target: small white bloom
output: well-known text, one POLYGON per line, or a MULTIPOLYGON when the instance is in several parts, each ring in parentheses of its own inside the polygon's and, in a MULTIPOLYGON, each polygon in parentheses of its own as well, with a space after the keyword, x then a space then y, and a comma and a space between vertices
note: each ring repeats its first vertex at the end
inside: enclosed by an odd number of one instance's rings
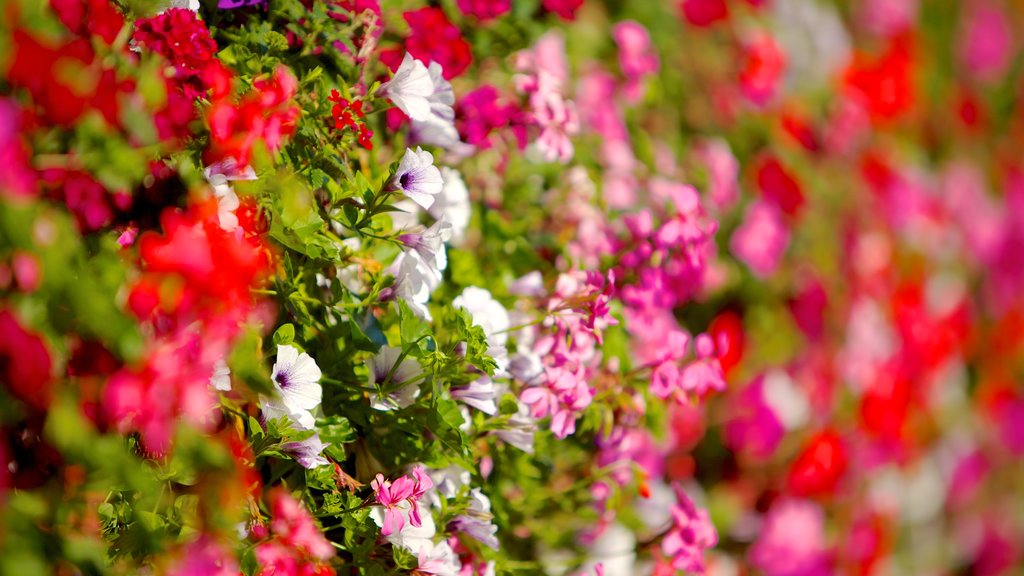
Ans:
POLYGON ((452 386, 450 393, 452 397, 489 415, 494 415, 497 411, 496 396, 497 398, 497 387, 491 378, 486 375, 482 375, 477 379, 465 385, 452 386))
POLYGON ((417 360, 408 356, 398 361, 402 354, 402 348, 388 346, 383 346, 367 363, 369 370, 369 385, 373 387, 379 385, 391 390, 386 396, 374 400, 371 405, 374 409, 385 411, 407 407, 413 403, 420 393, 419 387, 411 383, 421 372, 421 366, 417 360))
POLYGON ((304 467, 308 469, 312 469, 320 466, 329 465, 330 463, 322 454, 323 450, 329 445, 322 442, 318 434, 316 433, 302 441, 286 443, 281 447, 291 455, 304 467))
POLYGON ((386 187, 389 191, 401 191, 414 202, 425 209, 429 209, 443 189, 444 181, 438 168, 434 166, 432 154, 417 147, 416 150, 407 149, 394 174, 389 181, 386 187))
POLYGON ((464 289, 460 296, 453 299, 452 306, 466 309, 473 318, 473 323, 483 329, 488 341, 488 353, 497 363, 499 372, 503 373, 508 366, 508 355, 506 343, 508 337, 507 333, 511 326, 508 313, 504 306, 497 302, 486 289, 471 286, 464 289))
POLYGON ((401 110, 414 121, 426 121, 431 115, 431 98, 435 93, 435 87, 427 67, 407 52, 391 80, 382 85, 377 93, 388 98, 401 110))
POLYGON ((322 375, 321 371, 313 359, 307 353, 300 353, 298 349, 289 345, 279 345, 277 351, 277 359, 274 365, 271 378, 280 397, 273 399, 264 399, 263 408, 265 415, 269 418, 288 416, 303 429, 312 429, 316 423, 311 411, 320 405, 322 398, 322 388, 319 382, 322 375))
POLYGON ((445 244, 452 236, 452 225, 442 218, 421 233, 407 233, 400 235, 398 239, 410 249, 416 251, 424 262, 430 267, 433 274, 440 279, 441 273, 447 266, 445 244))
POLYGON ((434 218, 447 220, 451 225, 451 239, 455 244, 459 244, 464 240, 465 232, 468 227, 472 210, 468 190, 460 174, 457 170, 442 166, 440 170, 444 183, 441 193, 435 197, 435 201, 428 211, 434 218))
POLYGON ((411 132, 417 142, 436 145, 446 148, 456 148, 460 144, 459 135, 454 123, 455 115, 453 107, 455 99, 451 85, 443 76, 443 72, 439 63, 431 62, 428 68, 429 76, 435 89, 428 99, 430 105, 428 117, 421 119, 413 119, 411 132))
POLYGON ((210 385, 217 390, 226 392, 231 390, 231 381, 230 376, 231 372, 229 367, 223 359, 216 361, 213 373, 210 378, 210 385))
POLYGON ((395 277, 394 292, 395 298, 406 302, 410 309, 419 316, 429 321, 432 318, 426 305, 429 300, 431 292, 439 286, 442 278, 434 263, 427 262, 415 250, 409 250, 398 254, 388 271, 395 277))
POLYGON ((418 573, 440 576, 459 576, 461 569, 461 563, 446 540, 436 544, 430 543, 423 546, 418 554, 418 573))
MULTIPOLYGON (((429 546, 433 546, 433 539, 436 533, 436 526, 432 514, 422 501, 420 504, 421 527, 413 526, 409 520, 408 513, 411 506, 408 501, 402 501, 395 506, 405 518, 402 529, 385 537, 392 545, 404 548, 416 555, 429 546)), ((384 508, 380 506, 373 506, 370 513, 370 517, 379 528, 384 526, 384 508)))

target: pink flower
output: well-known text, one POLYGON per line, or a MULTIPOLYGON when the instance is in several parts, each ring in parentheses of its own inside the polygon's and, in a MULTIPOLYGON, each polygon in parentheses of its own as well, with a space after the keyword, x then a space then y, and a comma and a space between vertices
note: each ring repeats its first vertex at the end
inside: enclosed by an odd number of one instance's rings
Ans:
POLYGON ((739 172, 739 163, 725 140, 715 138, 704 142, 697 148, 697 159, 704 164, 708 173, 708 193, 715 206, 720 210, 725 210, 732 206, 739 198, 738 176, 739 172))
POLYGON ((680 386, 684 390, 700 397, 710 390, 720 391, 725 389, 725 382, 721 366, 715 354, 715 345, 713 339, 707 334, 699 334, 696 339, 694 346, 697 358, 682 370, 680 386))
POLYGON ((730 412, 733 417, 725 424, 724 431, 725 444, 734 451, 744 452, 756 458, 768 458, 773 454, 786 432, 782 423, 768 402, 765 393, 764 374, 758 376, 733 399, 730 412))
POLYGON ((626 78, 625 93, 627 100, 635 102, 642 97, 643 81, 647 76, 657 73, 659 66, 659 60, 657 54, 654 50, 647 30, 639 23, 632 21, 625 21, 615 25, 612 33, 615 41, 619 48, 619 65, 626 78))
POLYGON ((960 58, 966 70, 980 79, 991 82, 1000 80, 1008 69, 1014 50, 1012 20, 1006 12, 996 4, 986 0, 977 0, 965 4, 964 8, 967 12, 964 18, 964 28, 959 48, 960 58))
POLYGON ((675 491, 677 502, 671 509, 672 526, 662 542, 661 547, 662 553, 669 558, 674 569, 700 574, 704 573, 703 555, 705 550, 716 545, 718 540, 717 533, 709 518, 707 511, 698 508, 689 497, 680 487, 676 486, 675 491))
POLYGON ((757 201, 748 208, 744 221, 734 233, 730 241, 730 249, 737 258, 746 264, 757 277, 765 278, 774 273, 778 266, 789 242, 789 232, 784 223, 780 211, 773 205, 765 201, 757 201))
POLYGON ((237 561, 229 549, 206 535, 202 535, 196 540, 185 546, 180 557, 167 573, 167 576, 236 576, 241 572, 237 561))
POLYGON ((457 0, 457 6, 464 14, 472 16, 482 21, 486 21, 494 19, 511 11, 511 0, 457 0))
POLYGON ((564 20, 571 21, 575 19, 576 12, 582 5, 585 0, 542 0, 543 7, 546 11, 554 13, 564 20))
POLYGON ((374 490, 377 503, 384 508, 384 519, 381 534, 385 536, 400 533, 405 523, 405 518, 402 512, 408 502, 408 512, 410 524, 417 527, 423 526, 417 500, 421 497, 433 486, 433 482, 425 472, 422 466, 416 466, 413 470, 413 478, 402 476, 393 481, 386 480, 382 474, 377 474, 371 485, 374 490))
POLYGON ((824 576, 832 574, 829 555, 825 542, 825 516, 823 510, 812 501, 789 499, 775 502, 766 517, 759 537, 747 554, 751 564, 764 572, 766 576, 824 576))

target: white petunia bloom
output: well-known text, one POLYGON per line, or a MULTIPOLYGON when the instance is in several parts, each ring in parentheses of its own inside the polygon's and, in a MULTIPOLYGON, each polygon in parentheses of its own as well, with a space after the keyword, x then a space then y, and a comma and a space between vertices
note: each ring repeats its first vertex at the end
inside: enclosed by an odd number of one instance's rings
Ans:
POLYGON ((271 378, 280 397, 272 399, 264 399, 262 406, 266 418, 290 417, 301 429, 312 429, 316 423, 311 411, 320 405, 322 398, 322 388, 319 382, 322 374, 312 357, 305 353, 300 353, 298 349, 289 345, 279 345, 277 351, 277 359, 274 365, 271 378))
POLYGON ((511 325, 508 313, 504 306, 497 302, 486 289, 470 286, 451 302, 454 307, 461 307, 468 311, 472 317, 474 325, 481 327, 487 337, 488 345, 488 353, 497 363, 499 373, 504 373, 508 366, 508 355, 506 344, 511 325))
POLYGON ((418 553, 418 566, 417 573, 428 574, 436 576, 459 576, 461 571, 461 562, 447 541, 443 540, 436 544, 430 543, 423 546, 418 553))
POLYGON ((431 292, 440 284, 441 280, 440 272, 436 269, 436 262, 427 262, 414 249, 400 253, 388 270, 396 279, 393 287, 395 299, 404 301, 414 313, 426 320, 432 320, 426 304, 429 300, 431 292))
POLYGON ((378 94, 389 99, 413 121, 425 121, 430 118, 432 111, 432 104, 431 99, 435 93, 435 86, 427 67, 407 52, 391 80, 383 84, 378 90, 378 94))
POLYGON ((450 393, 452 397, 489 415, 493 415, 497 413, 497 387, 491 378, 486 375, 482 375, 473 381, 463 385, 455 385, 451 387, 450 393))
MULTIPOLYGON (((410 506, 409 501, 403 501, 395 505, 405 519, 402 529, 385 537, 387 541, 393 545, 405 548, 417 556, 423 549, 433 546, 433 539, 436 533, 436 525, 432 514, 422 502, 420 502, 420 509, 421 527, 413 526, 408 517, 410 506)), ((384 506, 372 506, 370 513, 370 517, 379 528, 384 526, 384 506)))
POLYGON ((453 168, 443 167, 440 170, 444 183, 441 193, 436 196, 434 202, 428 211, 434 218, 443 219, 451 224, 451 241, 458 246, 464 239, 466 230, 469 224, 472 210, 468 190, 459 172, 453 168))
POLYGON ((452 236, 452 225, 442 218, 420 233, 411 232, 400 235, 398 239, 410 249, 415 251, 427 266, 431 268, 431 272, 440 280, 442 271, 447 267, 445 244, 452 236))
POLYGON ((427 69, 434 87, 434 91, 428 99, 430 105, 429 114, 425 119, 414 119, 411 124, 411 136, 417 142, 435 145, 448 149, 457 147, 461 144, 458 132, 454 125, 455 115, 453 107, 455 102, 454 94, 450 83, 444 78, 441 65, 432 61, 427 69))
POLYGON ((369 385, 373 387, 379 385, 391 391, 384 396, 373 401, 371 407, 378 410, 387 411, 407 407, 413 403, 420 393, 419 387, 411 382, 421 374, 421 366, 416 359, 407 356, 399 362, 402 352, 401 348, 389 346, 384 346, 372 357, 367 362, 369 373, 369 385))
POLYGON ((230 376, 231 372, 225 360, 221 359, 216 362, 213 373, 210 378, 210 386, 217 390, 226 392, 232 390, 230 376))
POLYGON ((414 150, 408 148, 394 174, 385 186, 387 190, 393 192, 401 192, 424 209, 429 209, 443 189, 444 181, 439 170, 433 163, 433 154, 418 147, 414 150))
POLYGON ((311 436, 301 441, 286 443, 282 447, 285 451, 291 455, 304 467, 308 469, 312 469, 320 466, 329 465, 330 463, 322 454, 323 451, 329 444, 322 442, 318 434, 315 433, 311 436))

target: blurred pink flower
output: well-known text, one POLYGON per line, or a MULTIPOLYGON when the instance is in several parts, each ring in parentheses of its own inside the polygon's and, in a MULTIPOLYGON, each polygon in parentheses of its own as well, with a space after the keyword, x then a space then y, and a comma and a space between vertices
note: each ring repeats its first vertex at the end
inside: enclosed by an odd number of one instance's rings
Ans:
POLYGON ((757 278, 765 278, 773 274, 778 267, 789 242, 789 232, 778 209, 773 205, 765 201, 757 201, 748 208, 744 221, 734 233, 730 241, 730 248, 734 256, 747 265, 757 278))

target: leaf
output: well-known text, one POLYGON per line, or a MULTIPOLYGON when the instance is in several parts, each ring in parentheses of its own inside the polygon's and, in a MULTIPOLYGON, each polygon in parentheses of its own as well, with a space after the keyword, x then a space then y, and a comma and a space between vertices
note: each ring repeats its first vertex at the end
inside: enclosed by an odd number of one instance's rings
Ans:
POLYGON ((273 340, 276 345, 286 345, 294 342, 295 328, 290 322, 279 327, 275 332, 273 336, 273 340))

